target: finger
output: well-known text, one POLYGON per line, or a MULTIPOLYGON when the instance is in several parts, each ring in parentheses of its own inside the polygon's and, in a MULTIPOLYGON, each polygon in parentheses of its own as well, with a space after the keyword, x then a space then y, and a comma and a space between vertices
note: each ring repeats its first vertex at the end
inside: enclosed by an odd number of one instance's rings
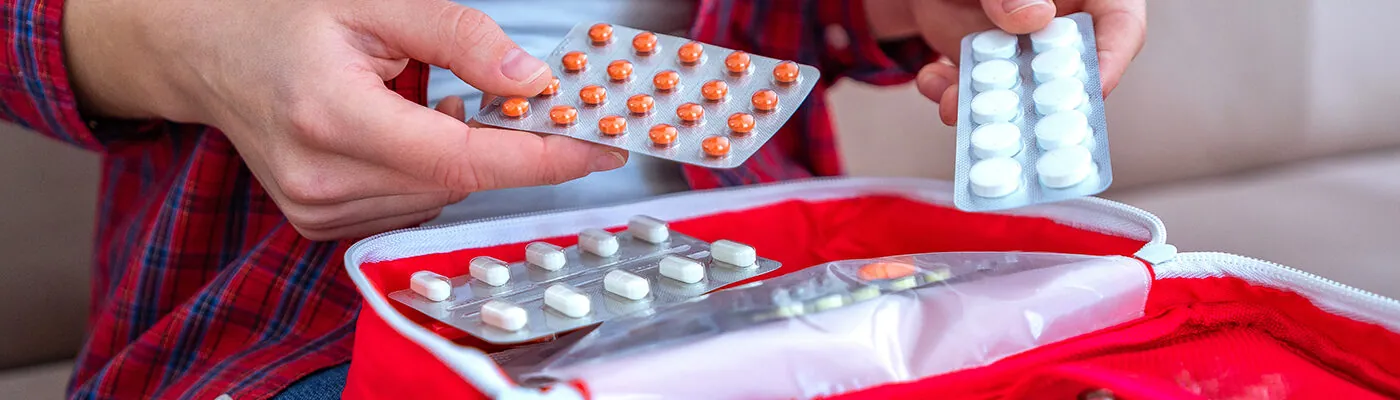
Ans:
POLYGON ((305 205, 291 205, 284 207, 284 211, 293 224, 303 229, 322 231, 334 230, 365 223, 392 216, 410 215, 441 208, 459 201, 466 197, 466 193, 437 192, 427 193, 383 196, 350 201, 338 204, 309 206, 305 205))
POLYGON ((939 104, 940 116, 943 123, 948 126, 956 126, 957 122, 958 92, 958 85, 954 84, 946 89, 942 95, 942 99, 939 104))
POLYGON ((1118 84, 1133 60, 1140 52, 1145 42, 1147 25, 1145 0, 1105 0, 1085 2, 1085 10, 1094 16, 1097 45, 1104 95, 1107 96, 1118 84))
POLYGON ((983 9, 989 19, 1001 29, 1013 34, 1027 34, 1044 28, 1054 17, 1056 13, 1055 5, 1049 0, 982 0, 983 9))
POLYGON ((941 102, 943 94, 947 88, 958 82, 958 68, 948 63, 940 62, 936 62, 925 66, 921 69, 916 77, 916 85, 920 93, 929 99, 935 102, 941 102))
POLYGON ((508 37, 492 19, 480 11, 448 1, 436 0, 406 0, 402 1, 366 1, 356 11, 356 20, 361 22, 368 31, 382 40, 385 47, 394 53, 394 58, 410 57, 448 69, 465 82, 483 91, 503 95, 531 96, 540 93, 549 82, 552 75, 544 62, 527 53, 508 37))
POLYGON ((459 120, 465 120, 465 106, 464 102, 460 97, 454 96, 448 96, 439 101, 439 103, 436 107, 437 110, 442 113, 453 117, 459 120))
POLYGON ((352 226, 330 229, 307 229, 296 227, 297 231, 307 238, 314 241, 342 240, 347 239, 359 239, 394 230, 417 226, 436 218, 440 214, 441 209, 418 212, 413 214, 387 217, 352 226))

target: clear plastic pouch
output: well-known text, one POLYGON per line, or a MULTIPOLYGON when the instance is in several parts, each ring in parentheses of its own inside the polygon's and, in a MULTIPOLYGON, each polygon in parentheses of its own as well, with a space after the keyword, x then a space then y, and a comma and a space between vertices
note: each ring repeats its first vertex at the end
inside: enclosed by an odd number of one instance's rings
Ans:
POLYGON ((806 398, 849 391, 985 365, 1030 349, 1141 317, 1152 278, 1143 264, 1131 258, 1039 253, 932 253, 926 254, 834 262, 607 322, 591 331, 582 332, 548 343, 496 355, 504 371, 528 386, 581 379, 604 398, 806 398))

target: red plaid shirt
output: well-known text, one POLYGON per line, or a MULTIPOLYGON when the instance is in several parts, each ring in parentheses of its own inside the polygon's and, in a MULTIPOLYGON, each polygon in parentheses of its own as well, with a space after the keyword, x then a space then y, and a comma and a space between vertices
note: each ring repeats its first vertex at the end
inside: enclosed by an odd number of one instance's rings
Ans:
MULTIPOLYGON (((354 241, 316 242, 300 237, 262 188, 223 134, 212 127, 155 121, 112 121, 91 119, 79 113, 66 71, 61 32, 63 0, 6 0, 2 6, 4 50, 0 52, 0 108, 5 119, 104 156, 100 212, 97 226, 89 338, 78 357, 69 397, 82 399, 151 398, 211 399, 226 392, 236 398, 267 398, 304 375, 349 360, 361 299, 342 268, 342 252, 354 241)), ((691 36, 698 40, 816 66, 823 71, 823 81, 780 134, 743 167, 726 172, 686 166, 686 175, 693 188, 700 189, 842 173, 824 93, 841 76, 881 85, 907 82, 923 63, 933 60, 933 52, 916 40, 879 44, 870 35, 861 0, 704 0, 691 36)), ((427 69, 415 63, 388 85, 408 98, 425 102, 427 69)))

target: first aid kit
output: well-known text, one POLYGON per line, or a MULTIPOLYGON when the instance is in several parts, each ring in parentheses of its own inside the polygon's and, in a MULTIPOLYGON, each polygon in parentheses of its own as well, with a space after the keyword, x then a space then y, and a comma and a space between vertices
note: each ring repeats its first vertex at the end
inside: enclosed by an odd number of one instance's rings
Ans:
POLYGON ((1173 399, 1227 398, 1400 398, 1400 302, 1275 263, 1230 254, 1180 252, 1168 242, 1162 221, 1144 210, 1090 196, 1004 211, 966 212, 955 206, 957 183, 903 178, 833 178, 682 193, 625 204, 513 216, 396 231, 361 240, 344 253, 348 274, 364 297, 344 399, 741 399, 764 398, 894 399, 956 398, 1173 399), (446 277, 471 275, 473 259, 517 260, 539 241, 564 248, 592 240, 579 233, 593 228, 623 233, 638 214, 667 222, 670 232, 703 242, 734 241, 781 265, 774 272, 744 279, 686 300, 660 305, 548 338, 516 345, 492 343, 392 299, 392 294, 418 286, 422 271, 446 277))
POLYGON ((996 29, 970 34, 962 40, 960 72, 955 177, 958 208, 970 211, 1001 210, 1098 194, 1110 186, 1112 178, 1103 95, 1092 16, 1085 12, 1053 19, 1044 29, 1027 35, 1015 35, 996 29))
POLYGON ((671 231, 666 222, 640 214, 629 219, 626 230, 618 233, 596 228, 582 230, 577 237, 577 245, 564 247, 541 241, 528 244, 512 264, 490 256, 475 257, 468 262, 468 274, 450 278, 425 270, 412 274, 409 288, 391 293, 391 298, 448 325, 494 344, 514 344, 554 337, 559 334, 696 297, 726 285, 777 270, 778 262, 757 256, 754 248, 734 241, 720 240, 710 243, 671 231))
POLYGON ((494 99, 472 119, 484 124, 523 131, 567 136, 677 162, 720 169, 737 167, 747 160, 783 126, 819 82, 819 71, 814 67, 675 37, 602 22, 578 24, 545 60, 554 70, 554 79, 544 92, 534 97, 510 97, 494 99))

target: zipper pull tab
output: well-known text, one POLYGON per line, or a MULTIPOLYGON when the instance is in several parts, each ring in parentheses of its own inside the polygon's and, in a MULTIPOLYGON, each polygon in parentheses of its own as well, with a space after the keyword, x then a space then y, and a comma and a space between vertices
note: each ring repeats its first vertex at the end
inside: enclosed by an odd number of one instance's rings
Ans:
POLYGON ((1135 257, 1154 266, 1173 260, 1179 251, 1176 246, 1164 243, 1158 243, 1156 244, 1148 244, 1133 255, 1135 257))

